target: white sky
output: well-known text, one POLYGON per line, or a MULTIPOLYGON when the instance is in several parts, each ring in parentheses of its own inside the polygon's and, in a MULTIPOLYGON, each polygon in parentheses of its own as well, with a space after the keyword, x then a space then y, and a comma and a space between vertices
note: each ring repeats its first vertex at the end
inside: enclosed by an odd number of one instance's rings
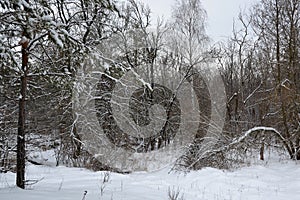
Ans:
MULTIPOLYGON (((234 18, 237 21, 238 14, 240 10, 247 10, 250 6, 259 0, 201 0, 202 4, 204 8, 207 12, 208 18, 208 23, 207 32, 210 37, 215 41, 223 39, 231 35, 233 23, 234 18)), ((162 16, 165 18, 170 18, 171 14, 172 6, 176 4, 176 0, 139 0, 146 4, 148 4, 153 13, 153 22, 155 22, 158 16, 162 16)))

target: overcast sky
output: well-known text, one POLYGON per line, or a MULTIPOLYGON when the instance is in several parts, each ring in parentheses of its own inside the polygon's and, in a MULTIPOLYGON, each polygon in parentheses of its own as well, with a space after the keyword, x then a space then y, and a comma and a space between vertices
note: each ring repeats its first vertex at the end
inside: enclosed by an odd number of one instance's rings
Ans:
MULTIPOLYGON (((253 4, 259 0, 201 0, 202 4, 204 8, 207 12, 208 18, 208 23, 207 32, 215 41, 223 39, 231 35, 233 20, 237 20, 238 14, 240 10, 246 10, 253 4)), ((172 6, 175 5, 176 0, 140 0, 149 6, 152 11, 154 19, 153 20, 155 23, 157 16, 164 16, 164 18, 170 18, 172 6)))

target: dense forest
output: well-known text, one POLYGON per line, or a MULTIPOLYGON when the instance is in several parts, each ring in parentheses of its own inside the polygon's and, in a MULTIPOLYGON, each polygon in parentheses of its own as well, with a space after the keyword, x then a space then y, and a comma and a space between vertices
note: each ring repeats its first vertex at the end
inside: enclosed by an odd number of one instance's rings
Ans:
POLYGON ((300 160, 300 0, 262 0, 237 17, 239 26, 233 26, 232 36, 224 41, 212 42, 206 32, 207 15, 199 0, 179 0, 174 6, 171 19, 153 19, 149 7, 141 2, 133 0, 122 1, 114 0, 0 0, 0 172, 12 171, 17 173, 16 185, 25 189, 25 162, 40 163, 30 156, 30 152, 39 151, 54 150, 57 165, 123 172, 146 169, 150 162, 157 162, 158 157, 166 162, 174 161, 174 170, 197 170, 207 166, 228 169, 247 161, 249 156, 256 153, 263 161, 265 148, 278 149, 285 152, 291 159, 300 160))

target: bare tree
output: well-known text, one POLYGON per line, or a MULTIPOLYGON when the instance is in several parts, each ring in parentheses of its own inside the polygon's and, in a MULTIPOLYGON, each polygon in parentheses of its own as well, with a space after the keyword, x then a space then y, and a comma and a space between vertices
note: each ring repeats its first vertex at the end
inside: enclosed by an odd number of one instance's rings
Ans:
POLYGON ((271 84, 268 110, 263 118, 265 122, 278 129, 283 134, 284 140, 281 141, 292 159, 300 159, 299 150, 299 139, 300 135, 299 128, 299 55, 299 47, 298 42, 300 26, 299 21, 299 8, 300 2, 297 0, 290 1, 272 0, 260 2, 253 10, 253 16, 254 20, 252 24, 259 38, 259 48, 266 59, 263 65, 269 71, 271 75, 268 79, 271 84))
MULTIPOLYGON (((277 147, 278 140, 282 144, 281 148, 285 148, 292 159, 298 159, 299 133, 299 98, 298 82, 295 79, 299 72, 299 67, 295 67, 294 63, 299 63, 298 54, 298 48, 294 45, 296 42, 295 35, 299 35, 299 22, 295 19, 299 14, 299 1, 289 1, 271 0, 269 1, 262 1, 252 8, 251 15, 239 14, 239 21, 242 26, 240 31, 233 30, 233 36, 226 44, 222 44, 219 58, 222 76, 226 86, 227 94, 227 123, 224 134, 229 136, 228 141, 232 141, 232 138, 236 138, 250 130, 258 134, 248 134, 247 141, 243 140, 241 142, 240 150, 245 152, 249 150, 259 151, 260 159, 264 160, 264 146, 277 147), (271 129, 277 134, 268 134, 264 131, 257 131, 256 126, 261 128, 258 130, 271 129)), ((234 147, 238 154, 238 147, 234 147)))
POLYGON ((205 31, 206 21, 206 12, 203 8, 200 0, 189 0, 187 1, 179 0, 174 8, 172 12, 172 20, 170 23, 171 29, 174 34, 171 41, 172 50, 180 54, 185 60, 189 66, 193 66, 197 65, 202 62, 205 57, 204 53, 209 40, 207 35, 205 31))

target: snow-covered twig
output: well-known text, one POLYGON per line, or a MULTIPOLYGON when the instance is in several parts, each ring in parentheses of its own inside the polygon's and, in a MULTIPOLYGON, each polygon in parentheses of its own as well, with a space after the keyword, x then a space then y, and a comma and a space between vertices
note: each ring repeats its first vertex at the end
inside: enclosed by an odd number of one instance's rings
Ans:
POLYGON ((262 85, 262 82, 261 82, 258 87, 254 89, 252 93, 248 95, 248 96, 243 102, 245 105, 249 99, 255 94, 262 85))
POLYGON ((274 128, 270 127, 258 126, 260 127, 255 127, 250 129, 244 133, 245 134, 238 138, 236 138, 228 145, 234 145, 234 144, 242 142, 245 138, 246 138, 252 133, 258 131, 269 131, 273 132, 283 141, 287 140, 281 135, 281 133, 274 128))
POLYGON ((172 188, 172 191, 169 186, 168 191, 168 199, 171 200, 184 200, 183 195, 183 193, 180 197, 180 190, 178 187, 176 191, 175 188, 172 188))

